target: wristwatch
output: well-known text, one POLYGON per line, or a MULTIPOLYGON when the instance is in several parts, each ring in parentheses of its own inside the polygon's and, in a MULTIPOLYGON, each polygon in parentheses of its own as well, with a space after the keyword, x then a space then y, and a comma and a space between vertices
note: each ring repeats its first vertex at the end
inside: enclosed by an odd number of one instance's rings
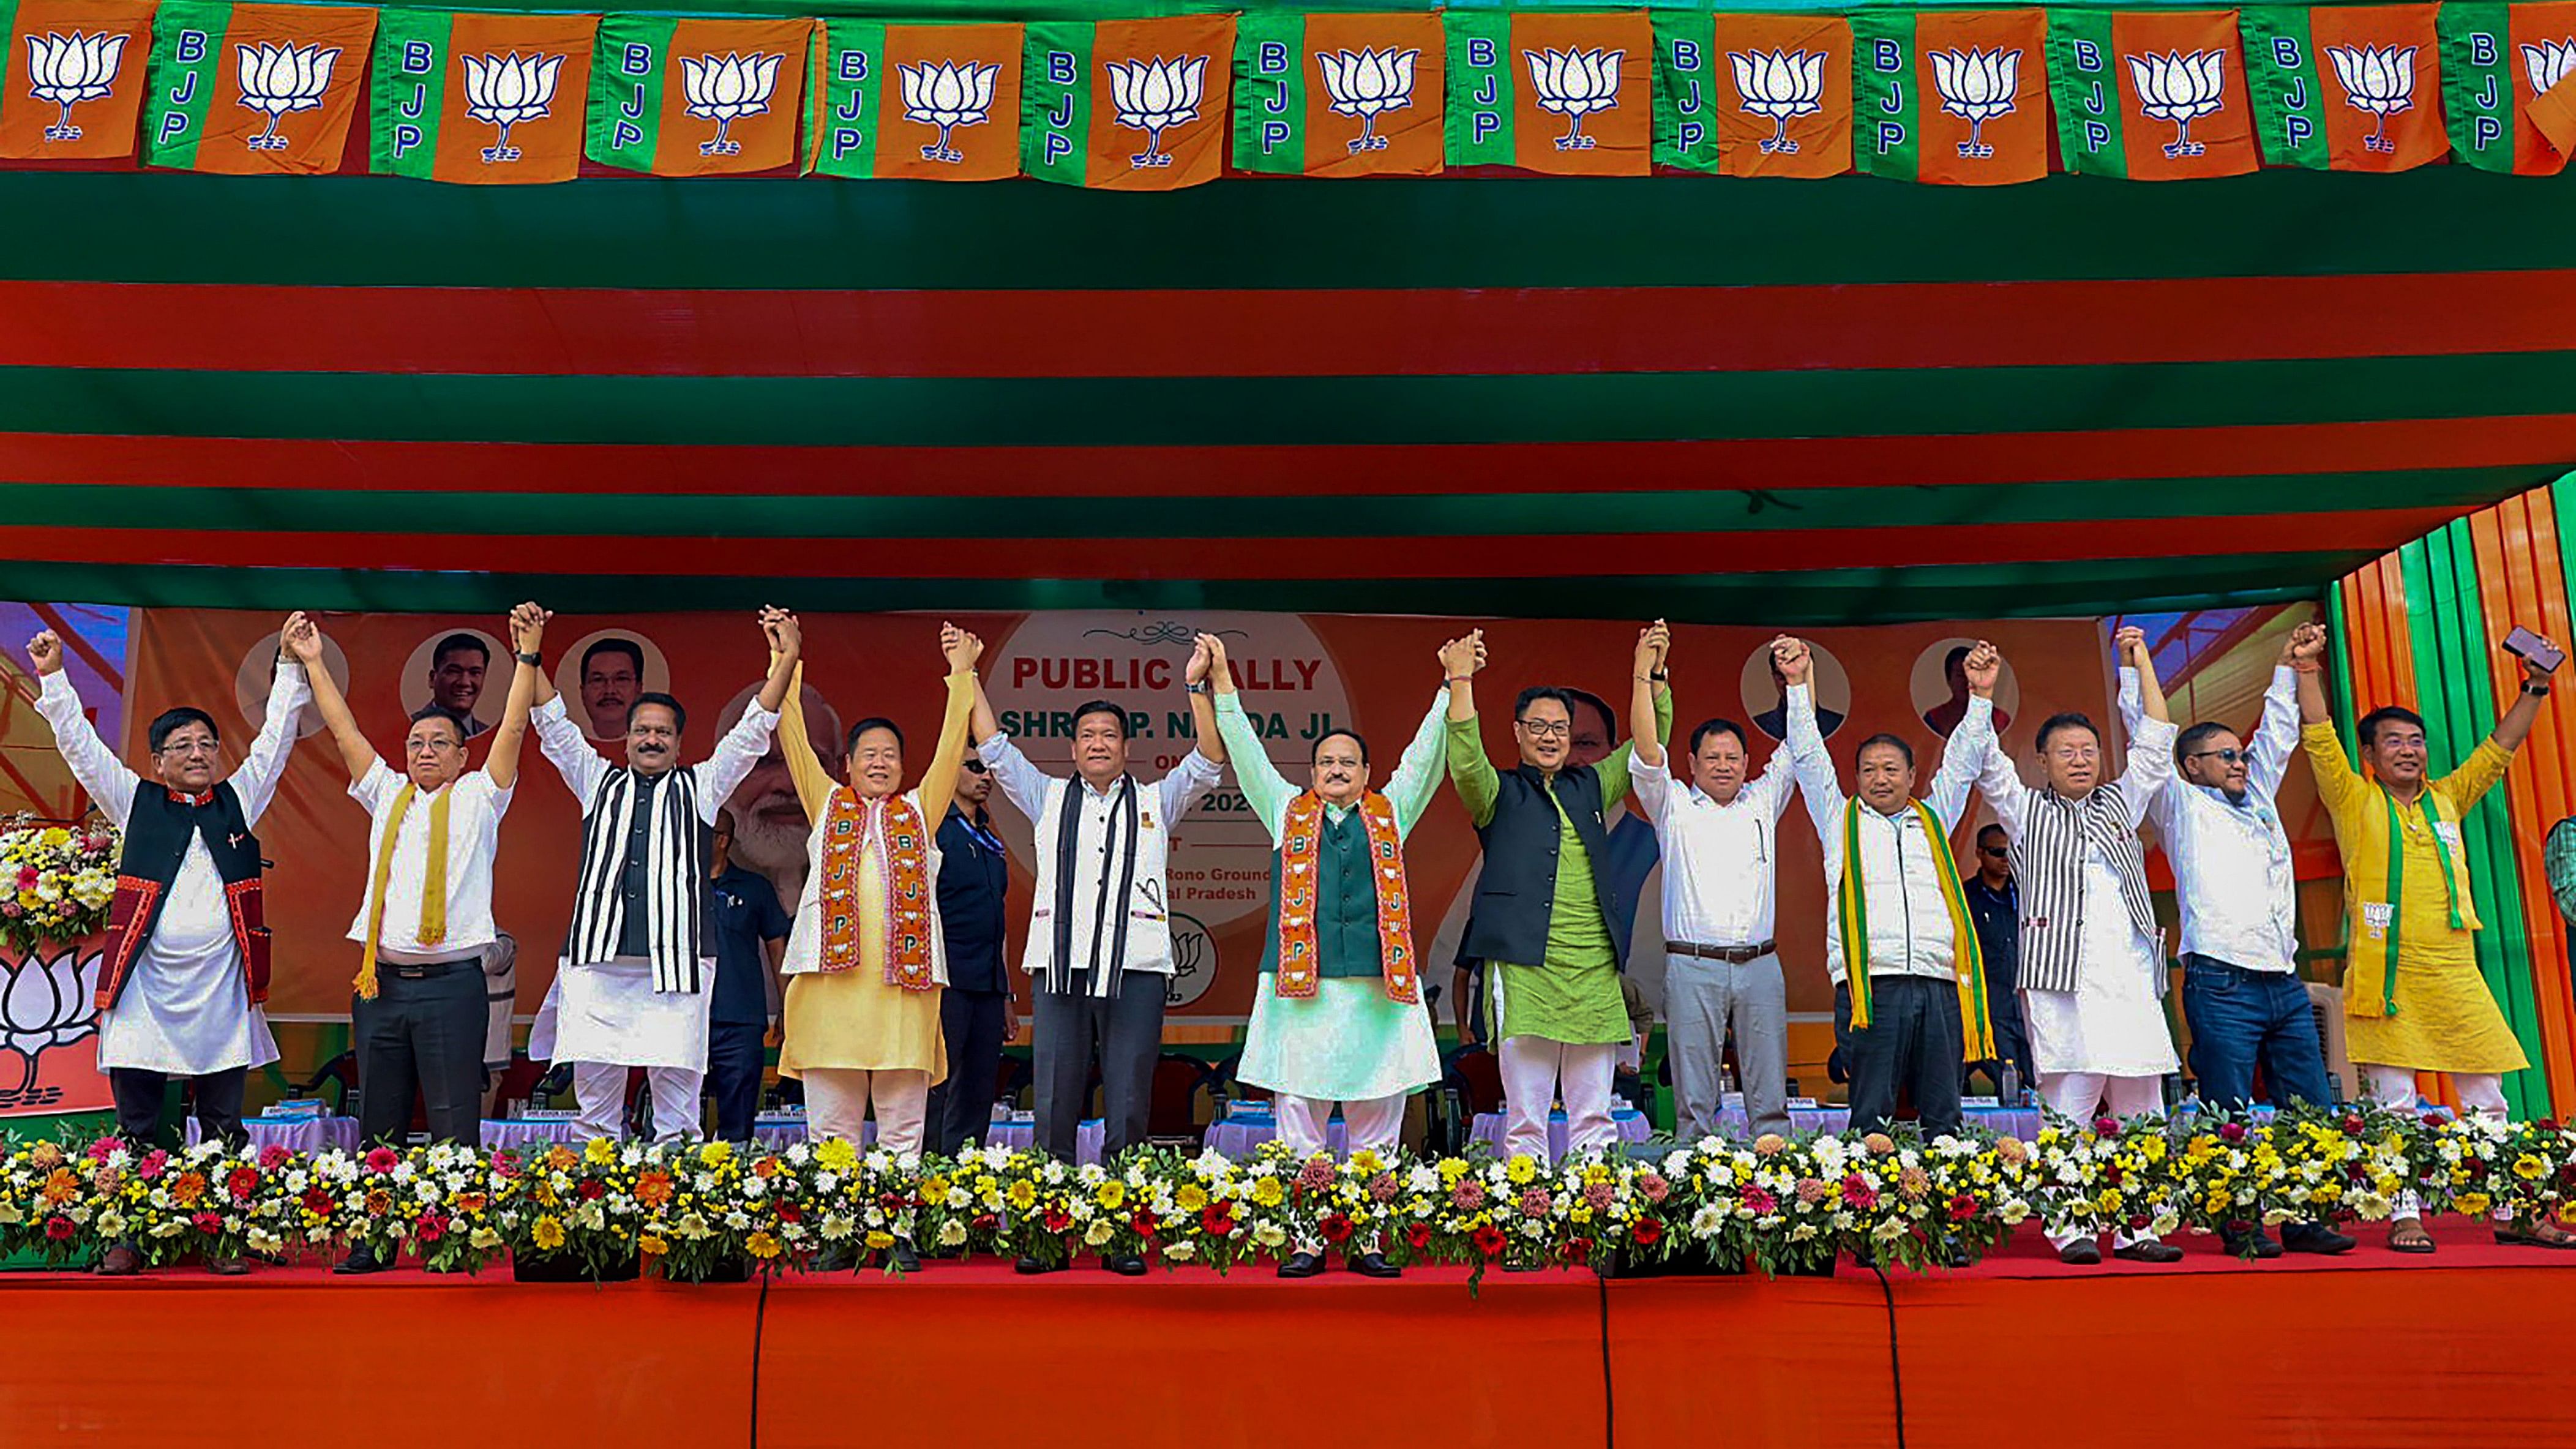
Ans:
POLYGON ((2551 692, 2551 687, 2548 683, 2535 681, 2528 681, 2523 686, 2521 691, 2524 695, 2535 698, 2546 698, 2551 692))
POLYGON ((1212 693, 1212 684, 1208 681, 1202 680, 1195 683, 1185 683, 1185 692, 1194 695, 1204 695, 1212 693))
POLYGON ((541 652, 517 652, 515 656, 518 662, 533 666, 541 666, 543 657, 541 652))

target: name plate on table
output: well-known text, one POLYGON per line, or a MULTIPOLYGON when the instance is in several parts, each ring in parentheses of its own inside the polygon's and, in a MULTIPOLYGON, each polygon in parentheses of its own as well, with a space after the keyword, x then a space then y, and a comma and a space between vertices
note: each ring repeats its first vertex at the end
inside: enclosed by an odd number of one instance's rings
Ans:
POLYGON ((577 1109, 535 1108, 524 1109, 517 1120, 532 1122, 574 1121, 578 1114, 577 1109))
POLYGON ((319 1101, 274 1104, 260 1113, 256 1120, 268 1122, 286 1122, 319 1121, 331 1115, 319 1101))
POLYGON ((1793 1109, 1814 1109, 1819 1106, 1818 1099, 1811 1097, 1794 1097, 1787 1100, 1786 1106, 1793 1109))
POLYGON ((1960 1105, 1964 1108, 1996 1108, 2000 1106, 1999 1098, 1989 1095, 1983 1096, 1967 1096, 1961 1098, 1960 1105))

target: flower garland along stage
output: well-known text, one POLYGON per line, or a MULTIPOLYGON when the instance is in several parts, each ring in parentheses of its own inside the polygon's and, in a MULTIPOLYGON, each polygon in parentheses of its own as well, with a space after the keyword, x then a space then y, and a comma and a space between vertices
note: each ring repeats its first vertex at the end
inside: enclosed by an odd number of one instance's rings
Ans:
POLYGON ((1656 1157, 1576 1159, 1551 1170, 1523 1157, 1295 1159, 1275 1143, 1250 1161, 1143 1149, 1112 1165, 1070 1168, 1040 1154, 982 1147, 951 1160, 862 1152, 839 1140, 772 1151, 719 1143, 559 1146, 524 1155, 440 1146, 312 1155, 210 1144, 134 1156, 120 1140, 19 1146, 0 1171, 0 1253, 28 1250, 67 1264, 128 1238, 156 1265, 202 1253, 280 1254, 365 1244, 381 1257, 407 1251, 435 1270, 473 1272, 509 1254, 541 1255, 605 1277, 642 1261, 670 1280, 701 1281, 751 1262, 765 1271, 810 1269, 825 1252, 888 1248, 900 1236, 927 1248, 1062 1262, 1079 1253, 1137 1253, 1154 1262, 1226 1269, 1309 1242, 1379 1245, 1398 1263, 1492 1267, 1652 1262, 1686 1251, 1771 1272, 1818 1267, 1838 1252, 1866 1248, 1891 1266, 1974 1261, 2031 1219, 2052 1229, 2210 1232, 2300 1219, 2384 1219, 2400 1192, 2420 1193, 2428 1211, 2576 1222, 2576 1130, 2473 1118, 2420 1121, 2370 1106, 2336 1114, 2298 1110, 2263 1124, 2232 1114, 2047 1128, 2036 1140, 1877 1136, 1706 1142, 1656 1157))
POLYGON ((104 928, 114 896, 119 832, 96 822, 77 829, 49 824, 21 816, 0 823, 0 947, 15 955, 30 955, 49 943, 76 942, 104 928))
POLYGON ((998 1, 940 0, 913 18, 601 15, 139 0, 0 0, 9 35, 0 158, 258 173, 368 172, 462 183, 564 182, 591 166, 679 177, 757 172, 976 181, 1018 175, 1111 190, 1167 190, 1242 172, 1358 178, 1492 167, 1565 175, 1645 175, 1656 169, 1808 179, 1854 173, 1968 186, 2035 180, 2050 170, 2140 179, 2226 177, 2267 165, 2386 172, 2451 158, 2493 172, 2557 174, 2576 146, 2576 6, 2568 3, 1970 9, 1857 6, 1841 11, 1378 9, 1312 14, 1255 4, 1240 13, 1126 15, 1071 0, 1032 17, 998 1))

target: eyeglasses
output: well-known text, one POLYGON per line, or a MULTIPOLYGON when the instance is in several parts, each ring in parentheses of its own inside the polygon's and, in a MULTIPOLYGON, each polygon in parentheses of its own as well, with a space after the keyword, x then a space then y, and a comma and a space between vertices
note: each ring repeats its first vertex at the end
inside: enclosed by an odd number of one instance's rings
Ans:
POLYGON ((1570 721, 1549 721, 1524 718, 1515 722, 1535 737, 1543 739, 1567 737, 1570 733, 1570 721))
POLYGON ((1979 854, 1990 857, 2002 858, 2008 855, 2008 847, 1981 847, 1979 849, 1979 854))
POLYGON ((2247 756, 2247 752, 2236 748, 2231 747, 2194 752, 2186 757, 2191 759, 2216 758, 2225 763, 2234 763, 2247 756))
POLYGON ((962 767, 966 772, 977 775, 986 775, 990 773, 990 766, 981 760, 967 760, 962 762, 962 767))

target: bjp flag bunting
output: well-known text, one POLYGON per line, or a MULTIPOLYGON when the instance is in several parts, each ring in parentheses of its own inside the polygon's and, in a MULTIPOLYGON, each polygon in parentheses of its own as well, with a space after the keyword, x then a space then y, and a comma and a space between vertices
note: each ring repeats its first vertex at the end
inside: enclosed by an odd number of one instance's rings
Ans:
POLYGON ((1999 185, 2039 180, 2047 173, 2046 17, 2041 9, 1993 11, 1855 11, 1854 138, 1860 171, 1894 179, 1956 185, 1999 185))
POLYGON ((1445 135, 1445 33, 1438 14, 1304 14, 1250 11, 1237 20, 1233 162, 1242 171, 1310 176, 1433 175, 1442 170, 1445 135))
POLYGON ((2272 164, 2336 170, 2389 171, 2409 169, 2440 158, 2447 146, 2440 111, 2439 54, 2433 4, 2323 8, 2260 5, 2241 12, 2249 83, 2263 155, 2272 164))
POLYGON ((142 121, 142 158, 146 165, 232 174, 314 174, 339 170, 378 16, 373 8, 206 3, 202 0, 164 0, 154 21, 149 90, 142 121))
POLYGON ((370 168, 376 173, 465 184, 526 184, 570 181, 578 174, 598 16, 457 12, 384 10, 377 35, 370 89, 370 168))
POLYGON ((1194 15, 1134 21, 1045 22, 1029 25, 1022 122, 1023 168, 1031 177, 1113 191, 1171 190, 1215 180, 1224 168, 1236 20, 1231 15, 1194 15))
POLYGON ((133 156, 144 90, 154 5, 148 0, 0 0, 0 34, 6 45, 0 61, 0 159, 111 160, 133 156))
POLYGON ((1016 177, 1020 168, 1021 82, 1025 36, 1018 24, 918 25, 833 17, 824 21, 813 54, 803 171, 841 177, 980 181, 1016 177))
POLYGON ((2536 4, 2450 3, 2440 7, 2438 28, 2445 99, 2454 154, 2468 164, 2492 171, 2523 175, 2557 175, 2576 151, 2576 68, 2576 2, 2551 0, 2536 4))
POLYGON ((1501 165, 1559 175, 1646 175, 1652 167, 1656 109, 1650 88, 1655 32, 1645 13, 1512 13, 1454 10, 1444 13, 1449 60, 1446 147, 1450 165, 1501 165))
POLYGON ((660 175, 681 176, 754 173, 792 166, 813 22, 803 19, 700 19, 611 14, 600 24, 588 100, 586 154, 601 164, 660 175))
POLYGON ((1719 173, 1728 175, 1815 178, 1840 175, 1852 169, 1852 28, 1841 16, 1719 13, 1714 18, 1719 173))
POLYGON ((2246 90, 2245 68, 2234 11, 2119 12, 2056 10, 2048 12, 2048 74, 2064 166, 2070 172, 2150 181, 2246 174, 2259 168, 2246 90))

